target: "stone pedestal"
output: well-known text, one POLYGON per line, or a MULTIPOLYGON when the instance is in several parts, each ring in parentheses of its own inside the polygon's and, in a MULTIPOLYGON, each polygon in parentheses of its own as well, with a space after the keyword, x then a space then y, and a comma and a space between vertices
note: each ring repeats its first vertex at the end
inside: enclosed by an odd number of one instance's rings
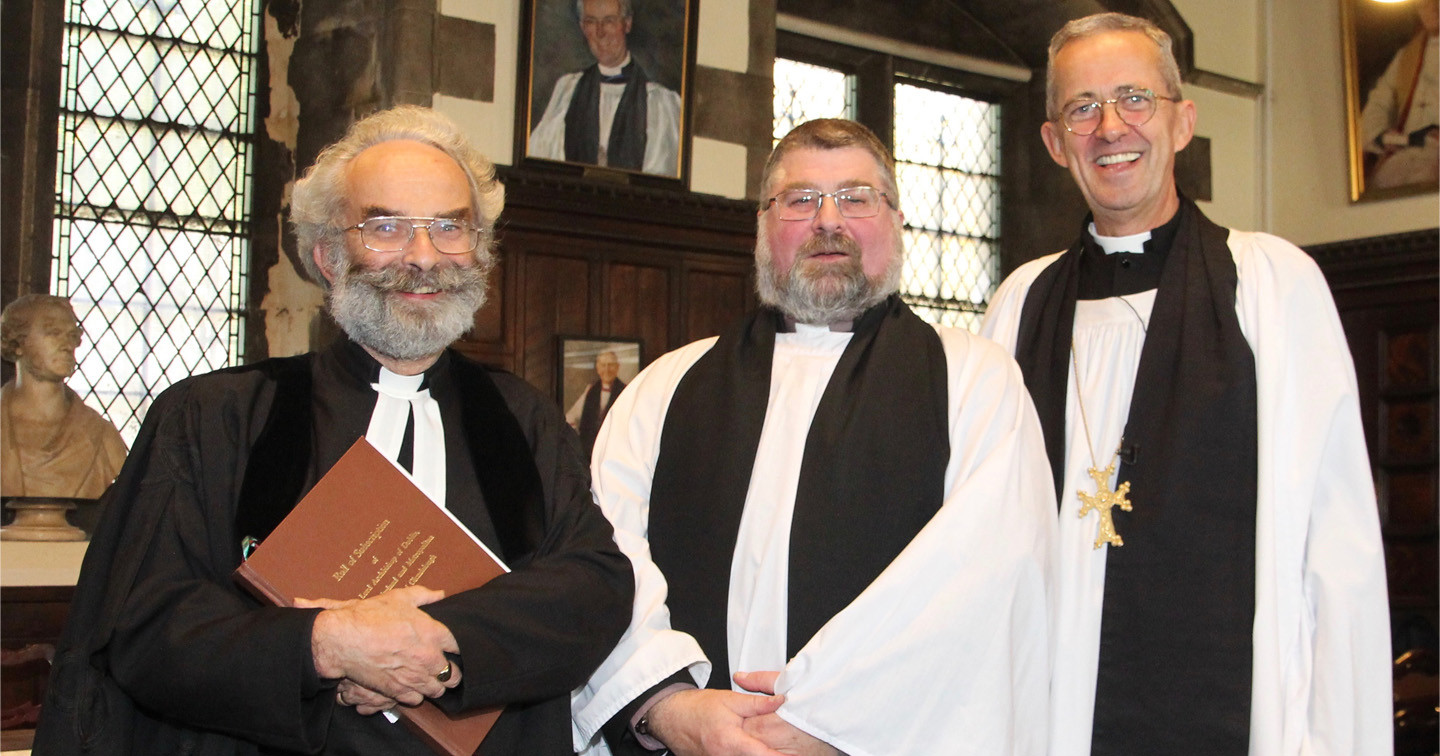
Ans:
POLYGON ((4 505, 16 514, 12 524, 0 529, 0 540, 13 541, 83 541, 87 539, 85 531, 70 524, 66 516, 69 511, 77 509, 77 504, 71 499, 38 497, 13 497, 4 505))

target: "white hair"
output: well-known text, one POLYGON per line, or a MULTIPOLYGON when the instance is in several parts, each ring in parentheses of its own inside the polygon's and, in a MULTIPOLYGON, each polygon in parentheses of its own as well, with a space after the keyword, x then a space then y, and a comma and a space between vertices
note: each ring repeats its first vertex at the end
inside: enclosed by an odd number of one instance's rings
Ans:
POLYGON ((354 123, 340 140, 321 151, 315 162, 295 184, 291 201, 291 219, 298 241, 298 255, 312 279, 328 291, 330 284, 318 268, 311 253, 317 245, 321 247, 331 270, 340 270, 346 263, 346 254, 343 242, 344 216, 348 208, 346 183, 349 163, 364 150, 387 141, 412 141, 426 144, 444 152, 456 162, 465 174, 470 187, 474 222, 480 227, 482 239, 474 253, 478 261, 491 256, 494 241, 493 228, 504 206, 504 187, 497 179, 493 163, 475 148, 452 120, 429 108, 411 105, 401 105, 369 116, 354 123))

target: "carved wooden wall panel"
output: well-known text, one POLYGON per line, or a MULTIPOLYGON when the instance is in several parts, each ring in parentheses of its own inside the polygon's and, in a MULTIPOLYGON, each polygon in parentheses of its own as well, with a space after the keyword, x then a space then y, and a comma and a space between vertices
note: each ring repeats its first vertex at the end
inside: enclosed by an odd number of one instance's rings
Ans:
POLYGON ((671 271, 660 266, 613 263, 607 267, 601 302, 602 317, 600 325, 606 335, 637 339, 642 342, 642 358, 649 361, 666 351, 670 342, 671 312, 677 302, 672 295, 671 271))
POLYGON ((1440 274, 1440 234, 1432 230, 1336 243, 1309 249, 1324 271, 1332 289, 1355 363, 1365 433, 1377 486, 1397 655, 1424 639, 1433 648, 1437 614, 1437 565, 1440 559, 1437 543, 1437 460, 1437 367, 1440 363, 1440 274))
POLYGON ((554 385, 554 337, 558 334, 581 334, 589 332, 590 263, 584 259, 530 253, 516 258, 523 279, 519 318, 523 339, 519 373, 537 387, 550 387, 554 385))
POLYGON ((699 268, 692 268, 686 272, 685 288, 686 292, 685 342, 718 334, 727 324, 734 320, 737 312, 744 312, 753 296, 750 292, 750 278, 738 272, 699 268))
POLYGON ((476 315, 474 329, 469 337, 474 342, 498 346, 510 343, 506 326, 514 321, 508 314, 505 306, 507 299, 502 287, 507 279, 507 258, 503 255, 497 255, 497 261, 491 276, 491 282, 486 305, 476 315))
POLYGON ((458 348, 483 362, 511 370, 548 394, 555 392, 557 336, 607 336, 641 340, 645 363, 694 339, 712 336, 755 304, 752 286, 754 231, 754 204, 638 187, 604 185, 568 177, 549 177, 518 173, 506 174, 507 204, 499 230, 498 265, 492 281, 491 300, 458 348))

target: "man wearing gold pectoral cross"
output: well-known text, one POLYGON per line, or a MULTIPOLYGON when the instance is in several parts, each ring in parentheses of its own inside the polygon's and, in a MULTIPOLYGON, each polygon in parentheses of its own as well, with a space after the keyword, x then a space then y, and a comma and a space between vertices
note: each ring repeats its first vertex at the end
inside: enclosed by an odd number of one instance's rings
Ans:
POLYGON ((1386 756, 1391 747, 1388 609, 1379 527, 1351 359, 1326 282, 1309 256, 1281 238, 1219 227, 1175 187, 1175 156, 1196 134, 1196 104, 1181 95, 1181 78, 1169 35, 1148 20, 1110 13, 1072 20, 1051 39, 1042 139, 1052 159, 1069 171, 1091 212, 1070 249, 1020 266, 995 293, 982 331, 1015 354, 1038 410, 1060 504, 1053 616, 1056 633, 1048 733, 1050 756, 1156 753, 1200 756, 1297 755, 1318 752, 1386 756))

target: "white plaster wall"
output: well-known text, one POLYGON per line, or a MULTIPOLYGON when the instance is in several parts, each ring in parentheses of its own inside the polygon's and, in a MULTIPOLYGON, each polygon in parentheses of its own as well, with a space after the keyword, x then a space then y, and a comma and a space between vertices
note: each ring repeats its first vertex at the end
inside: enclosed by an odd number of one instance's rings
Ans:
MULTIPOLYGON (((1211 219, 1223 225, 1249 230, 1262 228, 1261 127, 1262 106, 1258 99, 1187 84, 1183 96, 1196 102, 1197 116, 1196 135, 1210 139, 1212 201, 1197 203, 1211 219)), ((1196 68, 1255 84, 1260 79, 1260 8, 1257 0, 1171 0, 1194 34, 1194 60, 1196 68)))
POLYGON ((1431 228, 1440 224, 1440 201, 1435 193, 1407 198, 1351 203, 1348 194, 1348 161, 1339 0, 1263 0, 1269 13, 1268 74, 1267 170, 1268 229, 1301 245, 1431 228))
MULTIPOLYGON (((1257 82, 1261 77, 1261 8, 1257 0, 1172 0, 1172 4, 1185 20, 1193 33, 1195 65, 1202 69, 1249 82, 1257 82)), ((1301 0, 1306 3, 1330 0, 1301 0)))
POLYGON ((749 20, 749 3, 736 0, 725 2, 701 2, 699 10, 699 39, 697 45, 697 64, 742 73, 747 72, 750 49, 749 20))
POLYGON ((718 195, 734 199, 745 199, 747 160, 747 149, 745 145, 700 137, 694 137, 692 144, 692 172, 691 189, 695 192, 718 195))
MULTIPOLYGON (((697 65, 743 73, 748 71, 750 40, 749 2, 734 0, 723 2, 709 1, 700 3, 697 50, 697 65)), ((693 138, 691 148, 691 187, 693 191, 718 195, 733 199, 744 199, 746 192, 746 148, 744 144, 709 138, 693 138)))
POLYGON ((520 0, 441 0, 439 6, 440 14, 494 25, 496 38, 496 65, 493 102, 482 102, 436 94, 433 99, 433 107, 454 119, 465 131, 475 145, 496 164, 512 165, 515 151, 515 120, 517 92, 517 73, 520 27, 520 0))
POLYGON ((1249 230, 1262 228, 1261 205, 1259 103, 1253 98, 1226 94, 1190 85, 1184 91, 1184 95, 1196 103, 1197 115, 1196 135, 1210 139, 1212 201, 1197 203, 1211 220, 1222 225, 1249 230))

